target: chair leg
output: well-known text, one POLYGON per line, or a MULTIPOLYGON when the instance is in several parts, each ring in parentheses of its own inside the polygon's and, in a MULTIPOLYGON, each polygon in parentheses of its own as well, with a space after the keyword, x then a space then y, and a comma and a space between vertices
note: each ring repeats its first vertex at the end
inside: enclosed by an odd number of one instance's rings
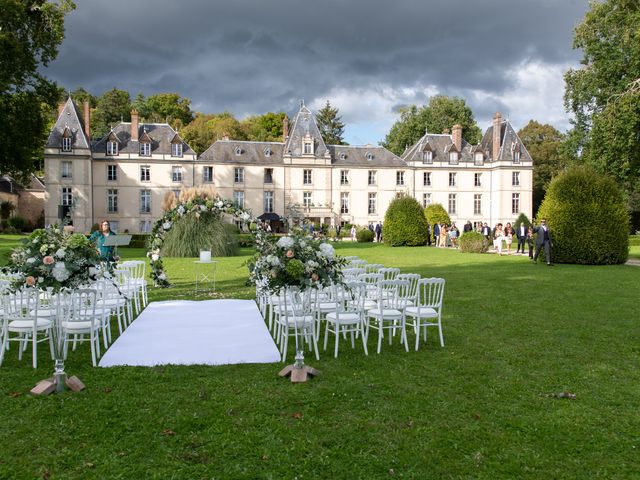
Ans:
POLYGON ((339 323, 336 323, 335 334, 335 343, 334 358, 337 358, 338 353, 339 339, 339 332, 340 328, 339 327, 339 323))
POLYGON ((438 326, 440 341, 441 347, 444 347, 444 341, 443 336, 442 325, 440 319, 438 321, 438 326))
POLYGON ((34 369, 37 368, 37 334, 38 333, 34 332, 32 338, 32 351, 33 359, 32 363, 34 369))

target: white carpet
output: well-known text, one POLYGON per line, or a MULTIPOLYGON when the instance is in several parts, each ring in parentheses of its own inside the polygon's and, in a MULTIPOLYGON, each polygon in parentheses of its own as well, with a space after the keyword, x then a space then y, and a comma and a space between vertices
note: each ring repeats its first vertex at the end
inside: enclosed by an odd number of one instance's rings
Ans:
POLYGON ((168 364, 192 365, 197 364, 214 365, 248 363, 269 363, 281 361, 279 352, 260 314, 255 302, 251 300, 209 300, 205 301, 176 301, 152 302, 145 309, 111 346, 98 363, 100 367, 127 365, 132 366, 150 366, 168 364))

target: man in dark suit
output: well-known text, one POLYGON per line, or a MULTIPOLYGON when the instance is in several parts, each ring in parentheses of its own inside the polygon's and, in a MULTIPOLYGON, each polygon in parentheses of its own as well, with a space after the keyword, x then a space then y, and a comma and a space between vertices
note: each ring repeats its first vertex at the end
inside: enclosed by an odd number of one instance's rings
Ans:
POLYGON ((439 223, 435 223, 434 226, 434 231, 433 229, 434 237, 435 247, 439 247, 439 243, 440 227, 439 223))
POLYGON ((527 227, 523 221, 519 226, 516 232, 516 234, 518 241, 517 251, 516 253, 522 252, 523 255, 525 252, 525 246, 527 235, 527 227))
POLYGON ((380 222, 379 221, 375 227, 376 242, 380 243, 382 239, 382 226, 380 222))
POLYGON ((533 232, 537 234, 536 241, 536 251, 534 257, 532 261, 536 263, 541 250, 544 246, 545 255, 545 259, 548 266, 551 266, 551 258, 552 236, 549 228, 546 223, 546 219, 542 218, 539 226, 534 227, 533 232))
POLYGON ((473 226, 471 222, 472 221, 467 221, 463 228, 463 233, 465 233, 469 232, 473 230, 473 226))
POLYGON ((491 241, 491 228, 488 226, 486 222, 485 222, 482 228, 482 235, 484 235, 487 240, 491 241))

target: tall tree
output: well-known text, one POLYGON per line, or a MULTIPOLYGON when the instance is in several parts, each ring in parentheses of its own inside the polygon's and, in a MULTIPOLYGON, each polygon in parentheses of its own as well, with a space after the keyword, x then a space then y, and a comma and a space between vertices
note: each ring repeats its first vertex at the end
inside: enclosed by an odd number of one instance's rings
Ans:
POLYGON ((25 178, 38 167, 46 140, 46 130, 48 110, 54 107, 58 93, 55 83, 45 78, 40 72, 41 67, 45 67, 58 56, 58 48, 64 38, 64 16, 76 7, 71 1, 63 0, 52 2, 41 0, 0 0, 0 84, 0 166, 0 170, 18 177, 25 178))
POLYGON ((596 170, 614 176, 625 189, 629 208, 640 213, 640 204, 633 199, 640 196, 640 161, 640 5, 638 0, 607 0, 592 3, 582 22, 575 30, 573 46, 583 51, 582 68, 569 70, 565 75, 566 88, 565 107, 574 114, 573 129, 568 136, 567 145, 580 160, 593 166, 596 170))
POLYGON ((284 112, 275 113, 269 112, 262 115, 249 116, 240 123, 248 139, 254 141, 264 141, 279 142, 283 141, 283 121, 286 116, 284 112))
POLYGON ((159 93, 161 94, 151 95, 145 99, 139 94, 134 103, 144 121, 161 123, 166 122, 170 124, 175 128, 179 128, 190 123, 194 119, 194 115, 190 107, 191 103, 190 99, 181 97, 178 93, 159 93))
POLYGON ((325 144, 330 145, 344 145, 345 143, 343 138, 344 132, 344 124, 341 120, 341 116, 338 115, 338 109, 331 106, 329 100, 327 100, 326 105, 317 112, 316 117, 317 124, 325 144))
POLYGON ((471 110, 466 104, 465 100, 460 98, 440 95, 429 98, 428 105, 421 107, 413 105, 400 109, 400 118, 393 126, 381 144, 398 155, 402 154, 406 148, 414 144, 428 131, 434 133, 441 133, 446 130, 450 131, 453 125, 458 124, 462 125, 462 137, 471 144, 477 144, 481 138, 481 130, 477 125, 471 110))
POLYGON ((247 135, 240 122, 230 112, 224 112, 219 114, 207 115, 197 113, 194 120, 180 130, 182 138, 199 154, 203 152, 208 148, 216 141, 227 137, 231 140, 247 140, 247 135))
POLYGON ((548 186, 554 176, 563 171, 567 164, 567 160, 563 152, 564 135, 551 125, 547 124, 541 124, 535 120, 530 120, 527 125, 517 133, 529 152, 533 160, 534 169, 533 172, 533 215, 535 218, 536 213, 544 198, 545 193, 548 186))
POLYGON ((92 138, 99 138, 105 135, 110 129, 114 125, 121 121, 130 121, 131 117, 130 113, 132 108, 131 98, 128 92, 114 88, 106 92, 98 99, 91 127, 92 138))

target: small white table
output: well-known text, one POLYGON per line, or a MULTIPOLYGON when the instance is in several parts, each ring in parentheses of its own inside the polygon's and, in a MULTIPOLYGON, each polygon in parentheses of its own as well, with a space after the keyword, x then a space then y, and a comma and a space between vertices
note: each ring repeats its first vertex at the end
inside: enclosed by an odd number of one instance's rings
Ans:
POLYGON ((197 260, 195 262, 195 293, 198 293, 199 286, 202 291, 208 290, 203 285, 211 285, 210 291, 215 291, 217 267, 218 262, 214 260, 204 261, 197 260))

